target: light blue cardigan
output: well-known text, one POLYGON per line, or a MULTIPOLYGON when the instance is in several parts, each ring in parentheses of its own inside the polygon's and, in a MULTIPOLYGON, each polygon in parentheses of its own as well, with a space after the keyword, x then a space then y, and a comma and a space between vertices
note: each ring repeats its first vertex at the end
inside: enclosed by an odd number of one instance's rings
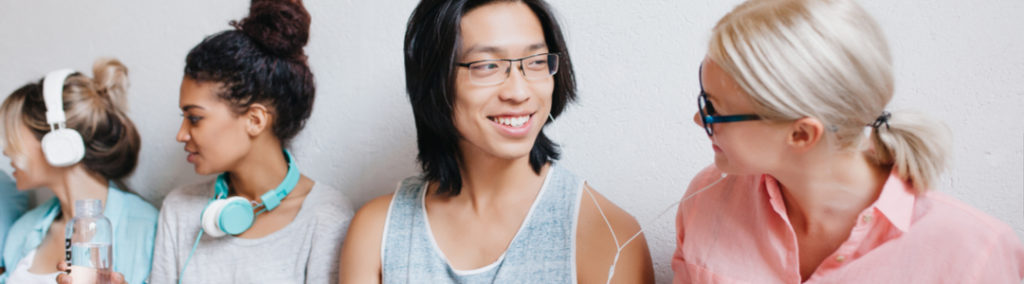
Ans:
MULTIPOLYGON (((154 241, 158 219, 158 211, 151 205, 136 195, 124 192, 111 183, 108 191, 104 214, 111 222, 114 230, 113 258, 113 270, 123 274, 128 283, 143 283, 148 276, 151 268, 154 241)), ((61 207, 57 197, 29 211, 17 220, 7 236, 0 265, 12 270, 22 258, 41 243, 53 221, 60 212, 61 207)), ((6 283, 10 270, 0 276, 0 284, 6 283)))
MULTIPOLYGON (((27 210, 28 202, 27 194, 20 192, 16 189, 16 184, 9 176, 4 173, 0 173, 0 257, 3 253, 3 242, 7 233, 17 219, 27 210)), ((2 266, 2 260, 0 260, 0 266, 2 266)))

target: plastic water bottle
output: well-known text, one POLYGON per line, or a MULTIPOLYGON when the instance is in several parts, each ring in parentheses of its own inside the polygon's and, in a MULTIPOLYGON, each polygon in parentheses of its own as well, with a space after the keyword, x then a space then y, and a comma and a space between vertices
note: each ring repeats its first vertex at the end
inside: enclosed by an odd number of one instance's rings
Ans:
POLYGON ((112 242, 113 232, 111 223, 103 214, 103 206, 101 200, 89 199, 87 200, 75 200, 74 217, 66 226, 66 259, 71 268, 71 278, 75 284, 106 284, 111 283, 111 271, 113 263, 112 254, 112 242))

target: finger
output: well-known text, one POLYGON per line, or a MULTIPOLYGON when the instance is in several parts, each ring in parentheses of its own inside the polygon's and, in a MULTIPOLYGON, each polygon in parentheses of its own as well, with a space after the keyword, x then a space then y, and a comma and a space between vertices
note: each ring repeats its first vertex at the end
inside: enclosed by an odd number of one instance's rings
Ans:
POLYGON ((57 276, 57 283, 62 284, 72 284, 72 279, 70 275, 65 274, 61 274, 57 276))
POLYGON ((65 271, 69 270, 69 267, 65 261, 60 261, 59 263, 58 261, 57 270, 60 271, 65 271))

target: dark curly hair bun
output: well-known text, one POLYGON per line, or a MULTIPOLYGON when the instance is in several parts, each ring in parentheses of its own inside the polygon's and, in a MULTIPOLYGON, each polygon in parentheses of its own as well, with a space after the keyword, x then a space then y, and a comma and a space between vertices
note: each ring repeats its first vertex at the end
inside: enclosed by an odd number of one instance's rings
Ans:
POLYGON ((251 38, 267 51, 281 57, 300 58, 304 56, 303 48, 308 42, 311 19, 310 15, 300 0, 254 0, 251 4, 248 16, 239 22, 231 24, 251 38))
POLYGON ((289 140, 296 136, 310 116, 315 98, 315 81, 303 49, 309 38, 310 16, 299 0, 255 0, 250 5, 249 15, 241 21, 230 23, 234 28, 207 37, 190 51, 186 58, 184 73, 188 78, 201 82, 216 82, 222 84, 217 96, 230 104, 235 114, 243 114, 253 103, 259 103, 273 108, 272 130, 275 135, 286 148, 289 140))

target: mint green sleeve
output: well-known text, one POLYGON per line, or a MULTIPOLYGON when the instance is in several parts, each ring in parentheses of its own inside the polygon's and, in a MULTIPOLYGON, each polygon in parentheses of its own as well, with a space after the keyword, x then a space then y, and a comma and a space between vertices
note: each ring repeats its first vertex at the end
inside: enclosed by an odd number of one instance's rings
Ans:
MULTIPOLYGON (((0 173, 0 256, 2 256, 5 242, 6 236, 11 227, 14 223, 26 210, 28 206, 28 198, 26 194, 17 190, 15 182, 5 173, 0 173)), ((2 257, 0 257, 0 267, 5 267, 2 257)))
POLYGON ((117 234, 120 239, 115 245, 117 250, 114 261, 115 271, 123 274, 127 283, 134 284, 144 283, 149 276, 152 266, 154 243, 156 236, 158 217, 158 211, 149 204, 139 199, 135 199, 136 201, 125 204, 124 212, 126 216, 125 222, 117 226, 122 226, 117 234))

